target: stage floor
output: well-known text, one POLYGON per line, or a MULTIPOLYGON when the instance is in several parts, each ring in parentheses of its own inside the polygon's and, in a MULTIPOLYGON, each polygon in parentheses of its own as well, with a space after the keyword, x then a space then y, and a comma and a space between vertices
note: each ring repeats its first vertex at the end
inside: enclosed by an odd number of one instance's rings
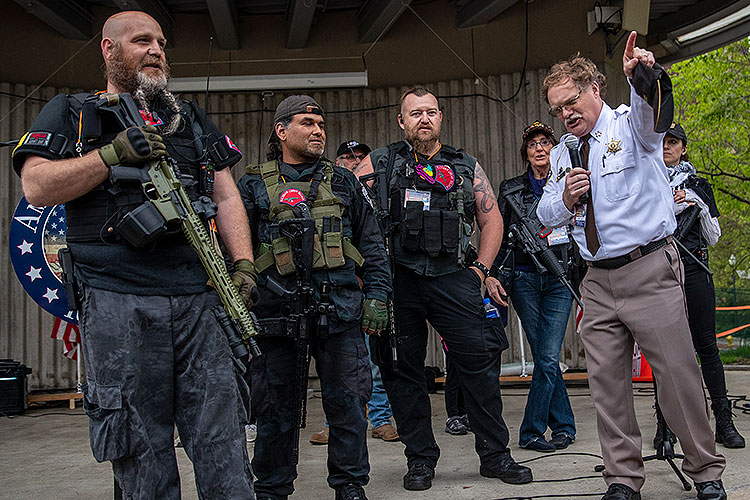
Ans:
MULTIPOLYGON (((24 415, 11 419, 0 417, 0 499, 33 500, 53 498, 57 500, 113 499, 110 464, 97 464, 91 455, 88 438, 88 424, 79 403, 74 410, 69 410, 66 400, 56 408, 34 407, 24 415)), ((452 436, 444 432, 445 413, 443 396, 441 392, 431 396, 433 407, 433 426, 442 454, 431 489, 423 492, 408 492, 402 488, 402 477, 406 470, 402 444, 385 442, 368 437, 371 463, 371 480, 366 489, 370 500, 440 500, 469 499, 486 500, 547 495, 564 495, 556 498, 573 498, 575 494, 598 499, 606 488, 601 477, 564 482, 536 482, 529 485, 515 486, 478 476, 479 462, 474 450, 474 435, 452 436)), ((503 386, 504 417, 511 431, 511 451, 517 461, 539 458, 529 464, 536 480, 547 481, 583 476, 598 476, 592 469, 601 461, 595 457, 565 454, 570 453, 600 454, 593 406, 587 387, 578 380, 568 388, 578 427, 577 441, 564 452, 542 454, 521 449, 517 446, 518 428, 522 418, 528 387, 523 385, 503 386)), ((294 499, 314 500, 333 499, 333 494, 326 482, 327 447, 308 444, 309 435, 323 428, 323 414, 318 391, 309 401, 308 428, 302 430, 301 457, 294 499)), ((642 492, 644 499, 672 500, 695 498, 695 491, 685 492, 666 462, 653 461, 646 464, 647 480, 642 492)), ((731 500, 750 500, 750 453, 747 449, 731 450, 718 446, 729 462, 723 479, 731 500)), ((650 454, 655 425, 651 384, 637 383, 635 389, 637 414, 644 436, 644 453, 650 454)), ((176 450, 182 477, 183 499, 197 499, 191 465, 182 448, 176 450)), ((733 396, 750 395, 750 371, 727 371, 728 392, 733 396)), ((750 412, 735 410, 737 427, 746 438, 750 438, 750 412)), ((247 444, 252 456, 252 443, 247 444)))

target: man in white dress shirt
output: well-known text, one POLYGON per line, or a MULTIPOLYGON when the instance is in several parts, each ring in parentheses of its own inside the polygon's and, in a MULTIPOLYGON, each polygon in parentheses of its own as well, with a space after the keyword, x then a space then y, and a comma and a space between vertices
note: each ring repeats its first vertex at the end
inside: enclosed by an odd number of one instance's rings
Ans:
POLYGON ((659 386, 660 404, 667 422, 679 438, 685 457, 681 468, 695 482, 699 500, 723 500, 727 497, 720 479, 725 466, 724 457, 716 452, 700 375, 690 337, 683 288, 683 272, 679 254, 670 236, 676 228, 672 197, 662 156, 663 124, 672 117, 671 84, 664 70, 656 64, 652 53, 635 46, 636 32, 630 33, 623 58, 623 70, 631 86, 631 106, 623 105, 613 110, 603 100, 607 81, 590 60, 577 56, 554 65, 544 82, 543 91, 551 110, 580 141, 581 168, 573 168, 569 150, 562 142, 551 151, 552 170, 537 211, 541 222, 552 228, 572 224, 572 233, 589 268, 581 286, 584 310, 580 333, 586 352, 589 383, 598 418, 598 430, 606 471, 604 475, 609 488, 601 500, 639 500, 645 475, 641 452, 641 437, 634 411, 632 387, 632 357, 634 340, 638 343, 652 367, 659 386))

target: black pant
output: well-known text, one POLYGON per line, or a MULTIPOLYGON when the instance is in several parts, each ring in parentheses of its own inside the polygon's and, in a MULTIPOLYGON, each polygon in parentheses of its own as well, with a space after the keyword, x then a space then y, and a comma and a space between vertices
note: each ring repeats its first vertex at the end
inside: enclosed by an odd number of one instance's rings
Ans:
POLYGON ((715 291, 712 277, 703 271, 694 263, 683 261, 685 265, 685 290, 688 313, 688 319, 694 347, 700 359, 702 375, 712 401, 716 401, 726 398, 727 393, 723 365, 720 358, 717 344, 715 326, 715 291))
MULTIPOLYGON (((435 278, 421 276, 401 266, 396 266, 394 280, 394 302, 399 339, 398 358, 398 371, 394 372, 390 362, 381 362, 381 370, 401 439, 406 446, 405 453, 408 463, 419 462, 436 465, 440 454, 431 426, 431 409, 424 373, 424 365, 428 335, 427 320, 438 331, 446 344, 463 390, 470 423, 475 435, 475 448, 483 464, 493 465, 510 452, 508 448, 509 432, 503 420, 499 381, 499 355, 508 345, 500 318, 485 318, 481 292, 481 281, 475 271, 469 268, 435 278)), ((383 360, 388 360, 387 343, 379 343, 383 360)))
POLYGON ((466 414, 466 410, 464 401, 463 392, 458 375, 456 371, 455 363, 452 362, 451 354, 446 351, 446 370, 445 393, 445 402, 446 412, 448 417, 461 416, 466 414))
MULTIPOLYGON (((368 352, 358 323, 344 332, 332 333, 324 340, 313 337, 311 347, 321 384, 323 405, 330 431, 328 450, 328 485, 333 488, 352 483, 364 486, 369 482, 369 464, 367 446, 366 404, 369 400, 372 387, 368 352)), ((292 455, 296 423, 294 413, 297 395, 295 391, 295 343, 287 338, 261 336, 257 341, 263 354, 251 361, 253 411, 257 418, 257 436, 254 449, 253 468, 257 478, 255 488, 257 496, 284 499, 294 491, 293 482, 298 474, 292 455)))

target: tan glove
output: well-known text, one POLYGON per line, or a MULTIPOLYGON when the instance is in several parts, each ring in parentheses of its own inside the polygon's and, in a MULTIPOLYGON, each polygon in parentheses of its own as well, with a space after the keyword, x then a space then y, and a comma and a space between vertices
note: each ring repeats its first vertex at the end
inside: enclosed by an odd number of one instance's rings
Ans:
POLYGON ((110 166, 119 165, 139 165, 148 161, 168 156, 163 139, 157 132, 156 128, 152 126, 129 127, 121 132, 109 143, 98 150, 100 156, 106 165, 110 166))
POLYGON ((256 284, 258 276, 254 263, 247 259, 240 259, 234 263, 234 272, 231 278, 233 283, 237 288, 240 296, 247 307, 250 308, 258 302, 259 298, 259 292, 256 284))

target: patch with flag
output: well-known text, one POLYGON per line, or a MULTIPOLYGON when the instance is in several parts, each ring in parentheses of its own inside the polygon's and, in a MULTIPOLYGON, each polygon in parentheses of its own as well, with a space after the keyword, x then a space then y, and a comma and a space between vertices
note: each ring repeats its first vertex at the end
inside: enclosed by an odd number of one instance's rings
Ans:
POLYGON ((279 198, 279 203, 284 203, 291 206, 294 206, 300 202, 305 200, 306 198, 303 192, 298 189, 294 188, 289 188, 282 192, 279 198))
POLYGON ((236 151, 241 154, 241 152, 240 150, 227 135, 224 135, 228 147, 236 151))

